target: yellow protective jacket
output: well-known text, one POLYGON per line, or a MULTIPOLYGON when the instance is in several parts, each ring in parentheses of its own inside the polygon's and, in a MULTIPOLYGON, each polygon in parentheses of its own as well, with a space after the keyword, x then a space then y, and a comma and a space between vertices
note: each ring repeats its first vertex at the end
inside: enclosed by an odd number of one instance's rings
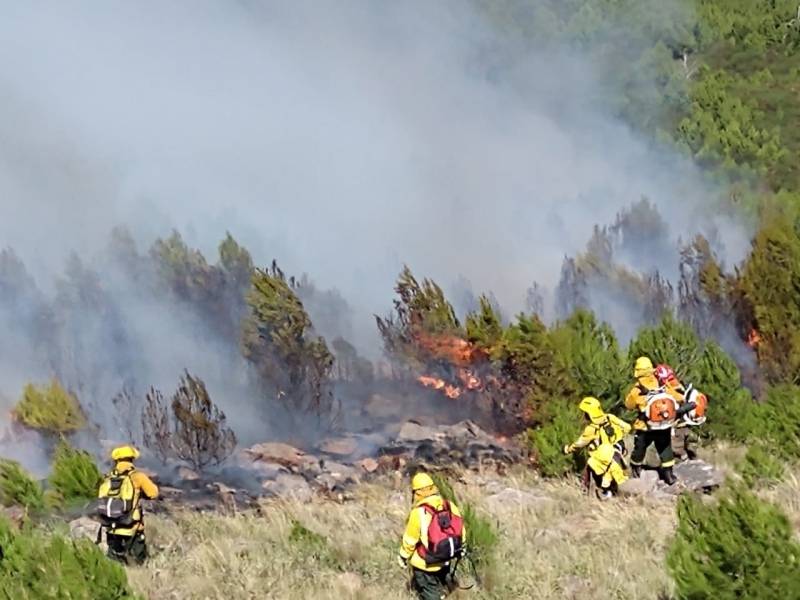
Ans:
POLYGON ((153 500, 157 498, 159 494, 159 490, 155 483, 144 473, 140 471, 134 470, 134 465, 128 461, 120 461, 115 464, 115 470, 117 474, 122 474, 130 472, 131 481, 135 490, 133 502, 134 507, 133 518, 136 523, 133 527, 127 529, 117 528, 113 530, 113 535, 130 536, 144 529, 143 517, 140 503, 142 498, 153 500))
MULTIPOLYGON (((428 540, 427 533, 432 517, 423 507, 425 503, 439 511, 443 505, 443 498, 437 493, 422 499, 416 502, 409 515, 403 536, 399 555, 407 560, 412 567, 429 572, 440 571, 443 565, 426 565, 425 561, 417 551, 418 544, 427 546, 428 540)), ((462 516, 459 507, 454 503, 450 501, 450 509, 453 515, 462 516)), ((466 524, 464 524, 462 538, 466 544, 467 532, 466 524)))
MULTIPOLYGON (((634 410, 641 414, 647 403, 647 393, 653 391, 660 387, 657 379, 653 374, 639 377, 634 385, 626 397, 624 402, 625 406, 628 410, 634 410)), ((680 404, 684 399, 674 388, 668 387, 664 387, 665 391, 675 399, 676 403, 680 404)), ((639 431, 647 430, 647 424, 638 416, 633 425, 633 429, 639 431)))
POLYGON ((581 435, 568 449, 572 451, 583 448, 591 444, 595 446, 605 443, 613 444, 622 439, 631 429, 631 425, 625 421, 613 415, 604 413, 602 416, 591 418, 590 424, 586 426, 581 435), (619 436, 609 436, 606 430, 609 424, 619 436))
POLYGON ((603 443, 591 454, 587 462, 587 466, 597 475, 602 478, 600 488, 607 489, 614 482, 621 484, 625 482, 628 478, 622 467, 622 457, 611 444, 603 443))

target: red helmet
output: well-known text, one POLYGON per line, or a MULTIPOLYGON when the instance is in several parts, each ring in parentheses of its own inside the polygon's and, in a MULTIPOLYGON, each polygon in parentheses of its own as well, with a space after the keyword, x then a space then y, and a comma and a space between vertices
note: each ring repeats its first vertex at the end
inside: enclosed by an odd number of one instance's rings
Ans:
POLYGON ((671 380, 675 378, 675 375, 673 371, 668 365, 664 364, 658 364, 655 369, 655 375, 659 381, 659 382, 664 383, 671 380))

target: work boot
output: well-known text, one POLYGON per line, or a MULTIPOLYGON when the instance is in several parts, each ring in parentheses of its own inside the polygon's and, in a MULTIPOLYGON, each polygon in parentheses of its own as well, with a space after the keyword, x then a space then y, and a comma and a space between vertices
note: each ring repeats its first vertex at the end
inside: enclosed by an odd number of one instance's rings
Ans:
POLYGON ((639 478, 641 474, 642 469, 642 465, 632 465, 631 468, 631 476, 634 478, 639 478))
POLYGON ((673 472, 673 467, 660 468, 660 473, 662 481, 667 485, 670 486, 676 483, 677 479, 673 472))
POLYGON ((606 489, 604 490, 598 490, 597 492, 597 496, 599 500, 604 501, 613 498, 613 493, 610 489, 606 489))

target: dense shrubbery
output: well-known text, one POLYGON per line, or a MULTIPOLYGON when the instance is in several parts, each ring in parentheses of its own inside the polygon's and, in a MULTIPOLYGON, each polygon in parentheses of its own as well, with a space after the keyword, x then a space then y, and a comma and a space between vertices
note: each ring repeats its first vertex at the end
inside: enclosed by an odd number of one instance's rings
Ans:
POLYGON ((741 598, 777 599, 798 597, 797 581, 800 576, 800 545, 796 540, 789 520, 779 507, 760 499, 752 492, 742 487, 732 487, 719 496, 718 501, 710 505, 693 496, 682 496, 678 502, 679 524, 677 534, 668 551, 668 563, 676 583, 678 597, 682 600, 710 598, 728 599, 741 598))
POLYGON ((69 435, 87 426, 87 419, 76 396, 62 387, 56 379, 52 379, 48 386, 29 384, 24 387, 22 396, 12 411, 14 418, 23 425, 50 435, 69 435))
POLYGON ((64 509, 83 506, 89 501, 97 497, 97 492, 103 477, 98 468, 94 457, 86 451, 76 449, 63 441, 57 446, 52 459, 51 473, 48 479, 52 504, 56 507, 64 509))
POLYGON ((138 598, 130 589, 124 567, 107 559, 99 547, 89 540, 69 540, 56 535, 48 535, 28 527, 19 530, 9 523, 4 517, 0 517, 0 546, 4 552, 0 565, 0 597, 18 600, 54 600, 64 598, 79 600, 115 600, 123 598, 133 600, 138 598))

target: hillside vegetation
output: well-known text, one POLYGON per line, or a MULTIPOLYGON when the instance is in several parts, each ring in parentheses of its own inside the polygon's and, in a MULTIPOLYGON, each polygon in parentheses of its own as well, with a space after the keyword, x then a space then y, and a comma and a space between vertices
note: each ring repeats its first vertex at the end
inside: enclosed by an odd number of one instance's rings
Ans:
POLYGON ((266 503, 258 513, 222 516, 187 512, 149 519, 154 555, 146 566, 127 570, 106 560, 90 542, 68 540, 63 525, 92 495, 100 475, 93 458, 100 440, 126 438, 156 459, 178 461, 201 470, 226 462, 243 436, 204 380, 222 376, 225 397, 249 399, 236 410, 283 442, 302 436, 307 441, 348 427, 369 398, 385 388, 456 403, 494 434, 516 438, 530 450, 535 469, 518 469, 506 476, 464 473, 454 493, 473 508, 482 528, 484 586, 462 595, 477 598, 624 598, 628 599, 795 598, 800 552, 794 537, 800 518, 796 464, 800 449, 800 214, 800 11, 795 0, 635 2, 624 0, 472 0, 489 22, 512 43, 487 53, 488 70, 510 68, 527 52, 567 47, 595 56, 605 78, 601 95, 588 100, 611 111, 640 134, 694 159, 721 191, 707 206, 731 212, 754 226, 749 253, 739 265, 722 264, 718 239, 700 235, 672 246, 666 208, 635 197, 614 223, 599 223, 584 252, 565 258, 555 300, 559 315, 553 324, 542 320, 547 296, 534 284, 524 313, 506 316, 488 291, 472 295, 469 314, 459 315, 441 286, 404 268, 397 278, 395 307, 375 320, 384 345, 385 365, 365 359, 353 344, 352 309, 336 290, 320 290, 308 277, 286 274, 277 263, 256 266, 249 251, 227 232, 214 258, 202 255, 176 232, 142 251, 124 227, 111 232, 107 251, 94 263, 73 254, 52 292, 35 280, 13 248, 0 251, 0 307, 9 341, 0 359, 35 363, 47 377, 6 394, 19 399, 11 412, 10 448, 26 439, 45 449, 52 465, 44 485, 13 460, 0 462, 0 499, 17 523, 0 518, 0 595, 5 598, 176 598, 404 598, 404 575, 392 562, 408 506, 407 482, 389 478, 355 489, 350 502, 266 503), (586 394, 599 397, 606 409, 630 419, 620 402, 631 382, 632 362, 642 354, 672 365, 681 380, 694 383, 710 397, 709 423, 700 430, 708 459, 727 464, 732 481, 715 499, 680 498, 676 507, 652 497, 596 504, 582 495, 574 477, 583 464, 560 451, 581 430, 577 401, 586 394), (214 348, 220 364, 208 364, 209 373, 173 373, 174 389, 160 391, 155 367, 141 359, 158 340, 143 339, 125 317, 133 305, 149 307, 186 326, 179 334, 189 348, 214 348), (639 252, 645 243, 663 256, 675 256, 680 279, 671 282, 658 272, 637 273, 618 258, 639 252), (638 332, 629 341, 591 311, 600 295, 623 307, 638 332), (522 489, 520 504, 489 500, 502 488, 522 489), (729 464, 723 449, 739 455, 729 464))

